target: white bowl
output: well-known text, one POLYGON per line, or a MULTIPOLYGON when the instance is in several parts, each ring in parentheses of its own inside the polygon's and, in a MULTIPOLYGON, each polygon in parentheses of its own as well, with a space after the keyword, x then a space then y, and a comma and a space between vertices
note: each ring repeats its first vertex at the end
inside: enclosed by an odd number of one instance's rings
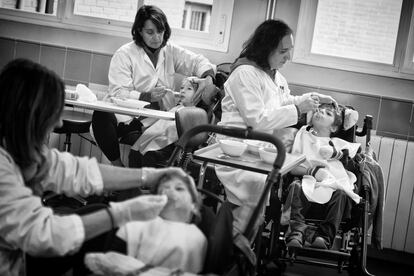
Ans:
POLYGON ((260 148, 259 149, 259 155, 262 161, 267 162, 265 163, 273 164, 276 158, 277 154, 277 149, 272 147, 262 147, 260 148))
POLYGON ((112 99, 115 104, 120 106, 123 107, 135 109, 141 109, 150 104, 149 102, 137 100, 131 99, 122 99, 113 97, 112 99))
POLYGON ((247 144, 247 150, 252 153, 259 154, 259 148, 264 147, 269 147, 273 146, 273 145, 267 142, 259 140, 243 140, 244 143, 247 144))
POLYGON ((239 141, 223 139, 224 140, 219 140, 219 143, 220 147, 224 153, 229 155, 232 156, 241 156, 245 151, 247 147, 247 144, 244 143, 239 141))

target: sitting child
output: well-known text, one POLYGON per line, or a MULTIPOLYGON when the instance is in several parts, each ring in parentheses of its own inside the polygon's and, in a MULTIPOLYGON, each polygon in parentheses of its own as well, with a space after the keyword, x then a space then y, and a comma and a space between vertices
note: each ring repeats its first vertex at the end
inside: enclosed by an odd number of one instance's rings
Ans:
MULTIPOLYGON (((296 135, 291 152, 306 155, 306 161, 290 172, 294 175, 303 175, 301 186, 297 181, 290 187, 292 195, 290 222, 290 229, 286 239, 288 247, 303 247, 306 226, 304 222, 304 216, 312 202, 325 205, 327 209, 325 218, 320 224, 311 243, 312 247, 324 249, 329 248, 332 244, 345 210, 350 204, 350 199, 359 204, 360 196, 353 192, 356 176, 351 172, 346 170, 340 159, 353 158, 360 148, 359 143, 351 143, 336 137, 331 138, 343 124, 341 113, 338 108, 330 104, 323 104, 312 114, 310 124, 302 127, 296 135)), ((353 123, 357 121, 357 114, 354 110, 353 123)))
MULTIPOLYGON (((117 236, 126 242, 127 248, 127 255, 138 259, 138 264, 142 262, 146 265, 155 266, 159 266, 171 269, 177 269, 188 272, 197 273, 202 271, 207 248, 207 239, 198 227, 191 223, 195 216, 199 216, 199 197, 193 180, 188 176, 184 177, 176 173, 166 175, 160 180, 159 184, 152 188, 154 193, 168 196, 168 200, 166 205, 158 217, 152 220, 143 222, 136 221, 128 223, 117 231, 117 236)), ((99 253, 89 254, 86 262, 89 268, 95 271, 119 271, 118 263, 110 262, 110 269, 108 266, 108 261, 104 254, 99 253)), ((135 267, 132 263, 129 267, 135 267)))
MULTIPOLYGON (((158 120, 147 128, 131 148, 134 151, 139 151, 141 158, 148 152, 159 151, 165 149, 166 151, 171 150, 168 146, 172 144, 178 140, 178 136, 175 121, 165 120, 158 120)), ((181 87, 179 92, 177 92, 176 98, 179 102, 177 104, 168 111, 173 112, 179 109, 188 106, 195 106, 197 103, 193 99, 194 94, 198 87, 197 83, 193 81, 195 77, 190 77, 183 79, 181 87)), ((154 158, 149 157, 146 163, 144 158, 145 165, 154 166, 157 164, 152 164, 152 159, 154 158)), ((169 156, 170 152, 166 155, 169 156)))

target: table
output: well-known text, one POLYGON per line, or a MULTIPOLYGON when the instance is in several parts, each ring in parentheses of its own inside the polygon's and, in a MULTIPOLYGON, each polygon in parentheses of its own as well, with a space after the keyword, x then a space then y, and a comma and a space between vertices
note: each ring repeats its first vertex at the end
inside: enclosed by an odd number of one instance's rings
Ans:
MULTIPOLYGON (((239 157, 232 157, 224 159, 217 157, 223 154, 223 152, 218 144, 214 144, 203 148, 202 148, 194 152, 193 158, 197 160, 225 165, 241 169, 260 173, 267 174, 272 170, 273 164, 266 163, 260 159, 259 155, 254 154, 247 151, 239 157)), ((305 155, 301 154, 294 154, 286 153, 285 161, 280 171, 280 174, 283 175, 287 173, 294 168, 300 164, 305 161, 305 155)))
POLYGON ((163 111, 145 108, 139 109, 128 108, 122 107, 110 102, 98 101, 93 102, 89 102, 78 100, 71 100, 65 99, 65 105, 71 105, 75 107, 83 108, 93 110, 103 111, 132 116, 141 116, 159 119, 170 120, 175 120, 175 113, 173 112, 163 111))

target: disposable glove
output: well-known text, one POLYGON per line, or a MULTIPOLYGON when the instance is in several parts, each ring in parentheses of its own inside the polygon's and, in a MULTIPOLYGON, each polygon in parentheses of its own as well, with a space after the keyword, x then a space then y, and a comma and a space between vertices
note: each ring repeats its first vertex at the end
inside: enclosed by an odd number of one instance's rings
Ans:
POLYGON ((153 219, 158 216, 163 208, 167 202, 167 195, 143 195, 121 202, 110 202, 110 211, 113 216, 115 226, 119 227, 130 221, 140 220, 142 221, 149 220, 153 219))

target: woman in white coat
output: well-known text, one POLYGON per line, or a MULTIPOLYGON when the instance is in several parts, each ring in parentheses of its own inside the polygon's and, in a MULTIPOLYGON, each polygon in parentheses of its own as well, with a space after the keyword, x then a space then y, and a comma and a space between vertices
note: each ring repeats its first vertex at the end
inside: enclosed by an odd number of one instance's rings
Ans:
MULTIPOLYGON (((278 70, 291 58, 291 51, 293 47, 293 41, 292 30, 284 22, 276 20, 267 20, 257 27, 254 33, 246 43, 239 57, 231 66, 231 73, 224 85, 225 95, 222 101, 222 125, 241 127, 250 127, 254 130, 268 133, 297 124, 300 115, 317 108, 320 102, 335 102, 331 97, 315 93, 309 93, 299 96, 292 96, 286 80, 278 70)), ((233 212, 234 218, 234 231, 239 232, 243 231, 252 211, 256 205, 264 187, 266 175, 223 166, 217 166, 216 171, 218 177, 225 187, 227 197, 230 202, 238 206, 233 212)))
MULTIPOLYGON (((131 30, 133 41, 122 46, 116 51, 111 60, 108 77, 109 81, 109 94, 104 98, 116 97, 136 99, 151 102, 152 108, 167 110, 175 106, 174 96, 171 91, 174 87, 174 77, 177 73, 186 76, 196 76, 195 82, 200 85, 195 97, 202 98, 207 105, 212 97, 208 92, 215 91, 213 83, 215 72, 215 66, 202 56, 168 42, 171 34, 171 30, 164 12, 157 7, 144 5, 138 10, 131 30)), ((133 118, 127 116, 110 113, 95 111, 92 120, 92 128, 95 140, 103 152, 113 165, 123 166, 120 158, 119 143, 118 139, 131 131, 141 131, 143 127, 150 125, 153 121, 149 119, 133 118)))

